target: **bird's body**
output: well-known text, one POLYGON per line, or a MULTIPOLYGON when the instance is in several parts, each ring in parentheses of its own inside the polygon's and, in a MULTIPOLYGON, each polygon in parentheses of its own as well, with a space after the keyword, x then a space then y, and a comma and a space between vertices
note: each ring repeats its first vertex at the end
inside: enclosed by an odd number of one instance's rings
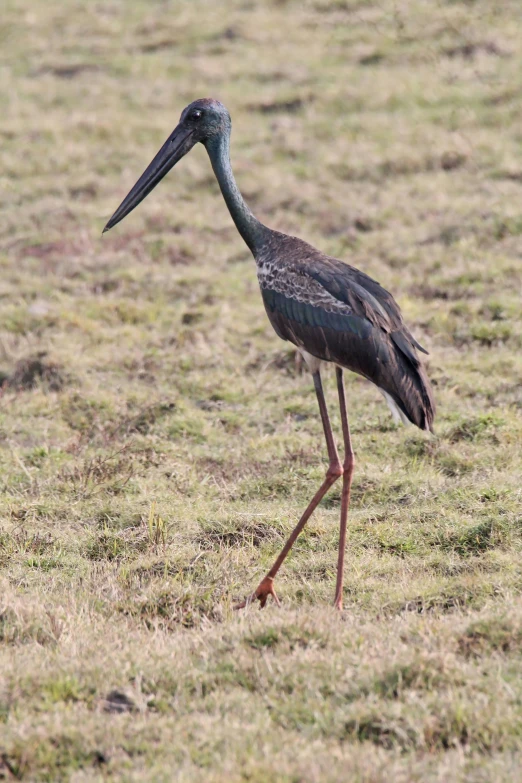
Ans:
POLYGON ((425 352, 404 324, 399 308, 392 295, 366 274, 336 258, 327 256, 302 240, 268 228, 255 217, 244 202, 231 169, 229 147, 231 125, 229 113, 221 103, 212 99, 201 99, 189 105, 182 113, 179 124, 107 224, 104 231, 112 227, 137 206, 175 164, 199 141, 205 145, 225 201, 238 230, 254 256, 262 297, 269 320, 279 337, 294 344, 303 355, 313 376, 328 450, 329 467, 324 481, 302 516, 274 565, 250 599, 259 599, 262 607, 270 594, 277 600, 273 587, 274 577, 298 535, 322 498, 336 480, 343 476, 339 554, 335 605, 341 609, 346 525, 354 460, 347 415, 342 370, 346 368, 368 379, 382 392, 396 420, 412 423, 423 430, 432 430, 435 406, 429 382, 416 351, 425 352), (345 454, 344 465, 340 462, 330 424, 320 376, 321 362, 334 363, 336 370, 345 454))
POLYGON ((370 277, 338 259, 327 256, 300 239, 274 232, 255 256, 258 278, 267 314, 277 334, 311 356, 353 371, 374 383, 386 397, 395 418, 411 422, 422 429, 432 430, 434 405, 429 383, 417 355, 417 349, 423 350, 404 325, 398 305, 390 294, 370 277))

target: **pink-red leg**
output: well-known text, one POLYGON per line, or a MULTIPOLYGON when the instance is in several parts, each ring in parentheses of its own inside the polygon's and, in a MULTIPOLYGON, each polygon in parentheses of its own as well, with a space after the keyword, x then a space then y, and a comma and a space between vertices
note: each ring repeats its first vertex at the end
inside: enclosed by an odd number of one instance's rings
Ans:
POLYGON ((343 592, 344 556, 345 558, 347 518, 349 507, 352 478, 355 462, 351 441, 347 411, 342 369, 337 367, 336 372, 343 436, 345 451, 345 455, 341 501, 340 533, 338 557, 336 588, 334 605, 337 609, 342 610, 343 592))
POLYGON ((328 414, 319 370, 313 374, 313 378, 328 450, 329 464, 325 479, 306 509, 290 536, 271 569, 261 582, 254 593, 246 600, 237 605, 235 609, 241 609, 256 599, 260 601, 261 609, 265 606, 268 596, 272 596, 277 604, 280 604, 273 587, 273 582, 278 571, 298 536, 315 509, 328 490, 343 473, 343 468, 340 461, 334 439, 328 414))

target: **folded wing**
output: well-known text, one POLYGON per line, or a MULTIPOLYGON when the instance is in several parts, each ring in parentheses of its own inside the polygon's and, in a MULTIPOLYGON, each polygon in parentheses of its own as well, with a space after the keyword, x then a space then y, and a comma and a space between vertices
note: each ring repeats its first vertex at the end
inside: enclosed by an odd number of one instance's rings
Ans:
POLYGON ((407 419, 422 429, 432 430, 435 406, 429 381, 417 355, 416 350, 425 351, 417 342, 404 324, 398 305, 389 293, 370 277, 342 262, 317 253, 317 259, 304 252, 299 262, 280 267, 277 275, 261 282, 262 294, 268 315, 278 335, 320 359, 333 362, 357 373, 371 381, 390 397, 407 419))

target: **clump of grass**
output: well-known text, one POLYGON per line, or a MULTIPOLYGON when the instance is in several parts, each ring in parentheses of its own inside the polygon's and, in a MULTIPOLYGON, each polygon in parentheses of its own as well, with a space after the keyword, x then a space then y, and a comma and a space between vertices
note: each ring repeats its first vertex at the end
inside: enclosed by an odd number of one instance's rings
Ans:
POLYGON ((11 373, 0 373, 0 385, 14 390, 21 391, 35 389, 39 383, 45 389, 52 391, 60 391, 66 381, 66 376, 62 369, 55 363, 45 359, 47 353, 41 352, 36 356, 20 359, 11 373))
POLYGON ((54 646, 60 638, 61 632, 61 623, 53 613, 38 610, 33 607, 20 605, 20 602, 13 601, 11 605, 5 601, 0 606, 0 644, 10 645, 28 644, 32 642, 44 646, 54 646))
POLYGON ((121 530, 112 530, 109 526, 95 531, 87 542, 85 549, 86 556, 92 561, 109 561, 135 557, 138 553, 147 551, 151 543, 155 545, 155 540, 151 540, 150 536, 145 535, 141 529, 132 527, 121 530))
POLYGON ((48 680, 41 689, 41 693, 44 700, 47 704, 74 703, 84 700, 87 694, 82 685, 76 677, 66 675, 48 680))
POLYGON ((61 474, 62 482, 67 488, 71 488, 75 496, 85 499, 97 494, 117 495, 124 492, 135 471, 134 466, 124 447, 106 454, 99 454, 85 459, 80 463, 71 468, 64 469, 61 474))
POLYGON ((202 525, 202 529, 197 538, 198 543, 203 547, 219 549, 223 548, 252 546, 257 548, 266 543, 282 541, 283 535, 278 524, 273 521, 269 522, 256 519, 244 518, 237 520, 230 520, 207 522, 202 525))
POLYGON ((113 560, 121 558, 126 550, 126 543, 124 538, 120 535, 113 533, 112 531, 104 530, 94 535, 87 545, 86 552, 87 557, 92 560, 113 560))
POLYGON ((168 530, 168 526, 164 519, 157 513, 155 500, 151 504, 147 520, 147 525, 149 541, 152 545, 157 546, 161 545, 165 547, 167 542, 168 530))
POLYGON ((223 618, 223 608, 211 590, 203 588, 186 587, 180 586, 178 581, 171 580, 167 586, 154 583, 146 595, 134 596, 122 601, 118 605, 118 611, 127 616, 135 618, 144 624, 146 628, 174 631, 180 628, 199 628, 208 621, 217 622, 223 618))
POLYGON ((245 637, 246 644, 254 649, 259 650, 271 649, 283 644, 291 651, 297 648, 305 649, 312 645, 325 646, 324 638, 318 633, 311 630, 294 625, 284 625, 277 628, 267 628, 256 634, 245 637))
POLYGON ((467 657, 472 656, 478 658, 492 652, 511 653, 519 650, 522 639, 522 629, 508 619, 491 617, 486 619, 478 620, 470 624, 458 639, 458 651, 467 657))
POLYGON ((413 749, 418 744, 416 728, 403 719, 387 717, 375 714, 364 714, 346 721, 343 728, 342 739, 351 741, 368 742, 389 750, 396 749, 404 751, 413 749))
POLYGON ((433 656, 420 656, 409 662, 397 664, 389 668, 380 676, 374 680, 368 688, 368 692, 375 692, 385 699, 396 699, 403 698, 407 691, 432 692, 450 685, 461 684, 462 678, 456 667, 454 671, 450 670, 444 659, 433 656))
POLYGON ((495 430, 505 422, 498 415, 487 413, 467 420, 453 427, 447 435, 447 439, 452 443, 456 443, 460 441, 474 441, 487 437, 491 438, 494 437, 495 430))

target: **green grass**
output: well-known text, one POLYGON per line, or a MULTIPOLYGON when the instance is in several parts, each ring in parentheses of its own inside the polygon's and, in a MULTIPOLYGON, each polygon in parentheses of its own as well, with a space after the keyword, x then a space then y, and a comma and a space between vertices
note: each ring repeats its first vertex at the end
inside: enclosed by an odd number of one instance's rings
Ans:
MULTIPOLYGON (((377 0, 127 2, 4 0, 0 24, 0 534, 0 778, 39 781, 339 781, 521 781, 522 537, 522 371, 520 182, 522 178, 519 111, 522 65, 518 2, 377 0), (234 613, 232 606, 255 588, 322 479, 327 460, 310 376, 300 373, 290 346, 279 341, 264 315, 253 264, 226 211, 203 149, 196 149, 121 226, 101 238, 103 225, 174 126, 185 104, 207 94, 226 102, 234 122, 232 153, 237 178, 255 212, 272 227, 297 235, 365 270, 394 292, 415 335, 430 351, 428 366, 438 405, 435 438, 394 426, 378 393, 358 377, 346 379, 356 463, 349 527, 344 613, 333 612, 340 488, 336 486, 303 531, 277 580, 282 607, 234 613)), ((336 433, 341 435, 332 373, 324 378, 336 433)))

